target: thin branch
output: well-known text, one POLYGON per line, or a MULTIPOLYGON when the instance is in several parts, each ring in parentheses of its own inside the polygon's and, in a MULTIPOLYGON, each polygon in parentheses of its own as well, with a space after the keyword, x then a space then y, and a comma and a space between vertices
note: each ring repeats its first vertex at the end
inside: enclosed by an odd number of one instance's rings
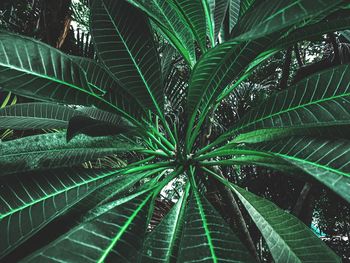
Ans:
POLYGON ((282 70, 282 76, 279 85, 279 90, 283 90, 286 89, 287 86, 290 73, 290 69, 292 60, 292 47, 289 47, 287 50, 285 57, 285 59, 282 70))

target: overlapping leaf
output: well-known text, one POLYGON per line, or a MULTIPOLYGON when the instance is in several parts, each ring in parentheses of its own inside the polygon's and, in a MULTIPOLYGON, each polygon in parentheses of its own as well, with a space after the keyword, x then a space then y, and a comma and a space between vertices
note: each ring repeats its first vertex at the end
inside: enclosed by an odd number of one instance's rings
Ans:
POLYGON ((35 40, 3 31, 0 31, 0 84, 3 89, 7 90, 19 95, 41 100, 58 102, 70 104, 89 105, 99 102, 99 95, 102 95, 89 86, 83 70, 66 55, 51 47, 35 40))
POLYGON ((91 13, 91 30, 93 38, 99 57, 113 75, 128 89, 129 93, 139 101, 146 109, 150 109, 159 114, 163 106, 163 93, 162 80, 159 59, 153 39, 149 24, 143 13, 124 1, 118 0, 97 0, 92 2, 91 13))
POLYGON ((230 33, 236 24, 239 18, 239 14, 241 9, 241 4, 242 0, 229 0, 229 31, 230 33))
POLYGON ((240 8, 239 17, 242 17, 250 8, 254 6, 254 4, 256 4, 265 0, 240 0, 240 8))
POLYGON ((275 0, 271 0, 268 4, 263 2, 258 5, 257 8, 251 8, 240 21, 234 31, 236 38, 242 41, 252 40, 281 30, 290 28, 296 25, 299 26, 299 23, 318 17, 326 16, 333 11, 340 7, 343 1, 341 0, 326 0, 328 1, 318 0, 313 1, 305 0, 301 0, 297 1, 293 0, 287 0, 283 1, 275 0))
POLYGON ((112 124, 117 125, 123 123, 127 123, 129 122, 125 119, 116 114, 110 113, 112 112, 107 112, 94 107, 79 107, 77 110, 83 114, 88 116, 94 119, 112 124))
MULTIPOLYGON (((129 92, 127 87, 119 82, 108 69, 99 63, 94 60, 86 58, 80 57, 72 57, 76 63, 80 65, 85 72, 87 77, 88 82, 91 87, 99 91, 103 94, 103 98, 117 107, 117 112, 122 115, 130 119, 140 119, 146 115, 144 108, 142 107, 142 103, 129 92)), ((100 107, 105 108, 104 104, 99 104, 100 107)))
POLYGON ((62 129, 67 127, 69 119, 74 116, 83 115, 83 113, 76 110, 70 107, 65 106, 56 104, 44 103, 26 103, 24 104, 18 104, 10 106, 0 109, 0 129, 17 129, 21 130, 30 129, 62 129))
POLYGON ((68 143, 66 141, 66 133, 52 133, 47 134, 32 136, 6 142, 0 143, 0 159, 1 175, 26 171, 42 169, 51 169, 57 167, 67 167, 81 164, 86 161, 93 160, 105 156, 122 152, 129 152, 140 148, 141 147, 124 141, 120 138, 115 136, 92 138, 82 135, 77 136, 68 143))
POLYGON ((301 40, 310 39, 327 33, 332 32, 338 31, 350 28, 350 10, 341 10, 331 14, 329 17, 328 17, 321 21, 317 23, 312 24, 299 28, 277 41, 274 45, 275 48, 284 48, 294 44, 301 40))
POLYGON ((216 40, 222 27, 223 22, 227 11, 227 9, 229 6, 229 4, 230 0, 215 0, 214 20, 214 34, 215 40, 216 40))
POLYGON ((190 0, 170 0, 177 8, 179 14, 181 14, 189 27, 190 27, 192 31, 194 36, 202 50, 203 51, 207 50, 206 45, 207 26, 210 28, 209 33, 211 36, 212 42, 213 40, 214 33, 213 31, 210 13, 207 3, 203 0, 194 1, 190 0), (210 26, 208 26, 208 21, 210 21, 210 26))
POLYGON ((52 260, 64 262, 135 262, 139 255, 139 251, 142 247, 142 243, 147 224, 147 216, 152 194, 147 193, 136 197, 125 203, 121 204, 118 201, 110 203, 103 212, 80 225, 76 227, 55 241, 24 260, 26 262, 50 261, 52 260))
POLYGON ((184 222, 184 215, 188 194, 189 187, 187 190, 170 211, 162 220, 160 224, 150 233, 144 242, 144 245, 142 258, 142 262, 171 262, 172 259, 176 261, 178 250, 179 240, 181 237, 181 232, 183 228, 184 222))
POLYGON ((195 54, 193 34, 190 28, 186 23, 182 16, 178 14, 176 6, 172 2, 172 0, 126 0, 130 3, 134 5, 143 11, 155 22, 162 32, 170 42, 179 52, 190 65, 194 65, 196 59, 195 54))
POLYGON ((236 186, 232 186, 237 195, 264 237, 270 250, 275 262, 287 263, 292 262, 312 262, 316 263, 321 262, 341 262, 337 255, 330 249, 305 225, 292 215, 282 210, 268 200, 259 197, 236 186))
POLYGON ((231 136, 240 133, 252 131, 260 129, 281 128, 304 128, 350 124, 350 67, 347 65, 342 65, 319 73, 305 79, 285 91, 280 92, 273 95, 259 106, 251 111, 232 129, 221 136, 218 140, 222 140, 231 136))
POLYGON ((132 176, 122 176, 117 177, 117 172, 113 171, 109 171, 85 169, 65 169, 55 170, 53 169, 45 172, 35 172, 12 175, 1 179, 2 190, 0 194, 0 228, 2 237, 0 243, 0 257, 2 257, 52 221, 84 198, 107 183, 116 182, 114 192, 116 193, 126 189, 142 178, 143 174, 132 176))
POLYGON ((328 187, 341 196, 350 203, 350 195, 349 191, 350 183, 350 142, 347 140, 336 140, 332 141, 321 139, 314 139, 306 137, 292 137, 283 141, 271 143, 271 142, 248 146, 251 148, 261 152, 271 153, 283 159, 300 168, 328 187))
POLYGON ((200 195, 197 189, 193 189, 193 193, 189 201, 185 216, 185 221, 183 233, 180 245, 179 262, 201 262, 205 261, 216 262, 255 262, 249 253, 222 218, 209 203, 205 198, 200 195))
MULTIPOLYGON (((191 77, 187 97, 187 112, 190 124, 187 133, 187 137, 191 134, 196 115, 200 112, 203 119, 206 114, 210 106, 229 83, 236 78, 239 78, 249 64, 262 53, 267 46, 273 41, 273 38, 267 37, 258 40, 245 43, 238 43, 234 41, 230 41, 217 46, 204 55, 197 64, 191 77)), ((203 120, 202 118, 197 125, 197 129, 199 129, 203 120)))

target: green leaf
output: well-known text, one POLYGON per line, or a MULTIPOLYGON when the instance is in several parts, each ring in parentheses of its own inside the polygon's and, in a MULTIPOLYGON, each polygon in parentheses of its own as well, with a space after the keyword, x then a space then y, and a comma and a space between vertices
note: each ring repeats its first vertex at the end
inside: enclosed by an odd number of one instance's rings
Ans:
POLYGON ((140 146, 124 141, 119 137, 113 136, 95 138, 91 138, 83 135, 77 136, 68 143, 66 143, 66 133, 52 133, 50 134, 37 135, 0 143, 0 159, 1 175, 26 171, 42 169, 49 169, 61 167, 68 167, 81 164, 84 162, 96 159, 105 156, 122 152, 128 152, 142 148, 140 146))
POLYGON ((68 143, 73 137, 79 134, 83 134, 94 137, 114 135, 121 134, 128 135, 132 135, 136 134, 137 129, 133 126, 129 125, 121 120, 119 124, 115 125, 110 123, 98 120, 85 116, 76 116, 71 118, 68 125, 66 138, 68 143))
POLYGON ((152 195, 147 193, 136 197, 127 202, 120 205, 118 201, 110 203, 107 211, 98 215, 86 222, 79 225, 44 248, 31 256, 25 259, 24 262, 30 262, 49 261, 54 260, 64 262, 117 262, 121 260, 124 262, 136 262, 139 252, 142 247, 142 243, 147 224, 147 218, 148 210, 152 195))
POLYGON ((18 104, 10 106, 5 107, 0 110, 0 129, 15 129, 19 130, 36 129, 65 129, 68 125, 68 120, 75 116, 82 115, 84 114, 70 107, 65 106, 56 104, 44 103, 26 103, 24 104, 18 104))
POLYGON ((305 26, 306 27, 299 28, 277 41, 273 46, 276 48, 285 48, 294 44, 300 41, 305 40, 311 39, 318 36, 321 36, 326 33, 338 31, 350 28, 350 10, 342 10, 332 14, 328 17, 320 22, 305 26))
POLYGON ((282 141, 270 143, 271 142, 254 145, 250 145, 249 148, 262 152, 273 154, 277 157, 281 158, 300 168, 344 198, 348 202, 350 202, 350 194, 349 190, 350 184, 350 154, 349 150, 350 146, 350 141, 346 140, 329 140, 304 137, 292 137, 282 141))
POLYGON ((115 125, 124 124, 129 123, 127 124, 131 125, 127 120, 116 114, 114 114, 110 112, 104 111, 94 107, 80 107, 76 109, 84 115, 85 116, 86 115, 96 120, 109 123, 115 125))
POLYGON ((197 63, 191 76, 187 98, 187 113, 189 117, 189 127, 187 131, 187 138, 188 146, 187 150, 189 151, 205 117, 209 109, 228 84, 235 79, 237 79, 236 84, 240 82, 245 78, 241 76, 250 63, 251 63, 266 49, 268 45, 275 40, 272 38, 269 37, 245 43, 238 43, 234 41, 229 41, 218 46, 212 49, 203 56, 197 63), (200 118, 197 123, 196 127, 197 131, 192 131, 195 122, 196 116, 200 112, 200 118), (191 132, 193 134, 191 140, 190 139, 191 132))
POLYGON ((215 28, 214 13, 216 0, 201 0, 202 5, 204 9, 204 11, 206 22, 206 31, 212 48, 213 47, 215 46, 215 37, 214 26, 215 28))
POLYGON ((145 238, 144 244, 142 262, 170 262, 176 260, 177 255, 178 251, 178 244, 181 237, 181 232, 183 228, 184 218, 184 214, 188 195, 189 187, 187 187, 185 192, 166 216, 162 220, 158 226, 145 238))
POLYGON ((257 143, 271 141, 275 140, 275 141, 283 139, 287 137, 296 136, 305 136, 317 138, 332 139, 350 139, 350 129, 349 125, 340 125, 336 126, 325 127, 303 128, 278 128, 262 129, 256 130, 249 132, 240 134, 231 141, 232 144, 249 143, 257 143))
POLYGON ((317 263, 322 262, 341 262, 337 255, 329 248, 307 227, 300 221, 292 215, 282 210, 272 203, 264 198, 259 197, 232 184, 232 188, 261 232, 266 241, 275 262, 311 262, 317 263))
POLYGON ((247 250, 238 239, 224 220, 206 199, 200 195, 192 180, 193 191, 186 209, 184 228, 180 245, 179 262, 201 262, 205 261, 216 262, 255 262, 247 250))
POLYGON ((215 0, 214 20, 214 30, 215 28, 214 36, 215 40, 216 40, 222 27, 223 22, 229 5, 229 2, 232 0, 215 0))
POLYGON ((239 18, 239 14, 241 9, 240 7, 242 0, 229 0, 229 31, 230 33, 236 24, 239 18))
POLYGON ((188 186, 186 191, 181 197, 170 211, 162 220, 158 226, 147 236, 144 242, 143 252, 142 257, 142 262, 170 262, 174 260, 176 261, 176 257, 178 252, 178 244, 181 237, 181 232, 183 228, 184 220, 184 211, 186 206, 188 191, 189 189, 188 186))
MULTIPOLYGON (((207 26, 208 20, 212 21, 211 20, 210 13, 207 5, 204 0, 193 1, 191 0, 169 0, 169 2, 174 4, 177 8, 178 12, 183 18, 186 23, 191 30, 200 47, 203 52, 207 50, 206 46, 206 38, 207 26)), ((212 39, 213 42, 213 33, 214 35, 213 29, 211 29, 212 39)), ((212 25, 211 21, 209 24, 212 25)))
POLYGON ((240 0, 240 7, 239 18, 243 16, 247 11, 255 5, 264 1, 265 0, 240 0))
POLYGON ((162 82, 162 78, 159 59, 149 24, 143 13, 139 11, 128 3, 120 0, 97 0, 93 2, 91 9, 91 31, 98 55, 101 60, 115 77, 128 89, 129 93, 139 101, 144 107, 162 115, 163 101, 164 100, 162 82))
POLYGON ((190 28, 186 23, 185 19, 179 15, 177 9, 174 5, 171 0, 165 1, 167 0, 126 0, 146 13, 150 17, 173 46, 175 47, 188 63, 188 64, 192 66, 195 64, 196 60, 194 45, 194 41, 192 32, 190 28))
MULTIPOLYGON (((104 99, 117 107, 117 111, 123 116, 129 119, 133 120, 134 118, 139 119, 147 115, 143 107, 141 102, 129 92, 127 87, 119 82, 108 69, 99 63, 94 60, 86 58, 80 57, 73 57, 72 55, 73 60, 82 67, 86 74, 88 82, 91 87, 101 91, 104 99)), ((107 108, 102 104, 97 105, 102 108, 107 108)))
POLYGON ((244 41, 256 39, 282 30, 291 28, 294 26, 298 26, 306 21, 322 16, 326 16, 333 11, 338 9, 343 1, 341 0, 316 0, 312 1, 306 0, 286 0, 282 1, 278 0, 270 0, 268 4, 262 2, 255 8, 250 9, 239 22, 234 30, 235 38, 237 40, 244 41))
POLYGON ((273 95, 247 114, 231 129, 226 133, 220 136, 217 141, 223 141, 231 136, 260 129, 283 128, 306 128, 350 124, 350 69, 349 65, 342 65, 311 76, 301 81, 287 90, 277 93, 273 95))
POLYGON ((0 81, 0 86, 4 89, 19 95, 40 100, 57 102, 70 104, 91 105, 98 102, 100 93, 90 87, 89 86, 83 70, 66 55, 59 51, 47 45, 32 39, 3 31, 0 31, 0 70, 1 74, 0 81))
POLYGON ((173 59, 178 56, 178 53, 176 49, 174 48, 169 44, 165 44, 165 45, 161 53, 161 63, 162 73, 165 79, 165 82, 167 82, 169 77, 170 72, 173 70, 173 59))
POLYGON ((0 177, 2 188, 0 195, 0 228, 2 235, 0 246, 0 258, 7 254, 34 234, 87 196, 108 183, 115 182, 115 193, 122 191, 129 187, 142 178, 144 174, 129 176, 122 176, 116 177, 119 173, 115 171, 84 169, 68 169, 52 170, 43 172, 33 172, 13 175, 6 177, 0 177))

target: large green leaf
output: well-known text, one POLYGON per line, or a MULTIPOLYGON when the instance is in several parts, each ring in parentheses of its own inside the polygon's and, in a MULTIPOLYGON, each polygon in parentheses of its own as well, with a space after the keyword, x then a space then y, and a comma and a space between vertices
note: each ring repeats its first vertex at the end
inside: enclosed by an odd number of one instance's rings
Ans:
POLYGON ((228 9, 230 0, 215 0, 214 20, 214 34, 215 40, 216 40, 222 27, 223 22, 228 9))
POLYGON ((92 138, 82 135, 77 136, 68 143, 66 141, 66 133, 50 133, 52 134, 37 135, 0 143, 0 159, 1 175, 26 171, 42 169, 50 169, 58 167, 67 167, 81 164, 86 161, 93 160, 105 156, 122 152, 128 152, 142 148, 140 146, 124 141, 119 137, 113 136, 106 137, 92 138))
POLYGON ((294 26, 298 26, 306 21, 328 15, 331 12, 337 9, 342 4, 343 0, 316 0, 312 1, 306 0, 286 0, 282 1, 278 0, 270 0, 268 4, 264 2, 260 3, 256 8, 252 8, 244 15, 235 28, 234 31, 237 40, 245 41, 255 39, 284 29, 288 29, 294 26))
POLYGON ((269 167, 280 171, 287 172, 292 172, 298 169, 293 167, 289 163, 276 157, 269 153, 261 152, 250 149, 241 148, 231 144, 225 145, 225 149, 214 150, 208 153, 194 158, 197 161, 204 167, 207 166, 215 166, 219 165, 223 166, 242 165, 252 165, 252 164, 265 167, 269 167), (217 157, 226 157, 221 160, 217 160, 217 157))
POLYGON ((163 100, 164 100, 162 82, 162 77, 160 67, 159 57, 153 40, 153 36, 148 21, 143 13, 124 1, 120 0, 94 0, 91 9, 91 31, 98 55, 101 60, 114 75, 128 90, 146 109, 150 109, 162 116, 163 100))
POLYGON ((162 220, 160 224, 149 234, 144 242, 142 262, 167 262, 176 261, 178 250, 179 240, 181 237, 181 232, 183 228, 184 220, 184 214, 188 195, 189 187, 187 187, 185 192, 166 216, 162 220))
POLYGON ((187 24, 184 18, 180 15, 178 13, 176 6, 173 5, 172 0, 126 0, 146 13, 156 24, 161 30, 161 31, 170 42, 179 52, 184 58, 191 66, 195 64, 196 59, 195 54, 193 34, 190 28, 187 24))
POLYGON ((42 172, 33 172, 13 175, 0 178, 2 187, 0 195, 0 228, 1 232, 0 251, 0 257, 2 257, 52 221, 84 198, 107 183, 114 182, 114 193, 120 192, 131 186, 145 176, 144 174, 129 176, 118 175, 117 171, 110 171, 86 169, 62 169, 42 172))
POLYGON ((26 103, 24 104, 18 104, 10 106, 5 107, 0 110, 0 129, 16 129, 20 130, 31 129, 62 129, 67 127, 69 119, 75 116, 82 115, 84 114, 70 107, 65 106, 56 104, 44 103, 26 103))
POLYGON ((278 142, 270 142, 254 145, 250 145, 249 147, 259 152, 273 154, 278 157, 283 159, 300 168, 309 174, 318 181, 327 186, 350 203, 350 194, 349 190, 350 184, 350 151, 350 141, 346 140, 336 140, 314 139, 306 137, 290 137, 292 138, 282 140, 278 142))
MULTIPOLYGON (((286 128, 278 128, 262 129, 256 130, 249 132, 240 134, 236 137, 229 143, 232 145, 236 145, 242 143, 257 143, 271 141, 275 140, 275 141, 283 139, 287 137, 296 136, 305 136, 317 138, 332 139, 350 139, 350 125, 338 125, 336 126, 319 127, 307 128, 298 127, 286 128)), ((226 144, 225 148, 230 144, 226 144)))
POLYGON ((41 100, 58 102, 70 104, 90 105, 98 102, 100 93, 89 86, 83 70, 66 55, 59 51, 47 45, 32 39, 3 31, 0 31, 0 86, 4 89, 20 95, 41 100))
POLYGON ((313 39, 314 37, 321 36, 326 33, 338 31, 350 28, 350 10, 341 10, 332 14, 328 17, 321 21, 301 28, 296 29, 276 42, 273 46, 276 48, 284 48, 290 46, 299 41, 310 39, 313 39))
POLYGON ((258 40, 245 43, 238 43, 234 41, 229 41, 218 46, 212 49, 203 56, 197 63, 191 76, 187 98, 187 112, 189 119, 189 127, 187 131, 187 138, 188 146, 187 150, 189 151, 198 132, 209 108, 215 101, 228 84, 236 78, 238 83, 244 78, 240 78, 244 71, 253 60, 257 58, 260 53, 262 53, 273 40, 271 37, 266 37, 258 40), (194 125, 197 114, 201 116, 196 126, 197 131, 193 132, 192 129, 194 125), (193 133, 191 140, 189 136, 193 133))
POLYGON ((211 262, 255 262, 249 253, 224 220, 205 198, 199 193, 192 180, 193 191, 186 209, 184 229, 180 245, 180 249, 178 261, 181 262, 202 262, 206 261, 211 262))
MULTIPOLYGON (((80 65, 86 73, 87 79, 90 86, 96 89, 101 91, 103 94, 103 98, 117 107, 117 112, 125 117, 129 119, 140 119, 146 115, 145 109, 143 108, 142 103, 137 100, 128 90, 127 86, 120 83, 108 69, 99 63, 94 60, 86 58, 80 57, 72 57, 76 63, 80 65)), ((103 107, 105 104, 101 104, 97 106, 103 107)))
POLYGON ((350 69, 349 65, 342 65, 311 76, 301 81, 287 90, 277 93, 273 95, 251 111, 238 122, 231 130, 219 137, 217 141, 222 141, 233 135, 260 129, 283 128, 304 128, 350 124, 350 69))
MULTIPOLYGON (((179 15, 181 15, 191 29, 196 40, 203 51, 207 50, 206 45, 206 39, 207 25, 208 27, 207 21, 211 20, 210 13, 206 1, 202 0, 195 1, 189 0, 169 0, 169 2, 174 4, 177 8, 179 15)), ((214 36, 213 28, 211 28, 210 34, 212 34, 211 40, 213 41, 213 34, 214 36)), ((209 24, 212 25, 212 22, 209 24)))
POLYGON ((56 261, 65 262, 136 262, 141 248, 144 235, 147 225, 147 216, 152 194, 147 193, 142 195, 137 196, 129 201, 121 204, 117 201, 110 203, 105 206, 106 209, 82 224, 79 225, 50 244, 31 256, 25 259, 24 262, 56 261))
POLYGON ((86 115, 94 119, 112 124, 116 125, 129 123, 127 120, 116 114, 114 114, 110 112, 104 111, 94 107, 80 107, 76 109, 84 115, 85 116, 86 115))
POLYGON ((261 232, 266 241, 275 262, 279 262, 283 263, 288 262, 312 262, 316 263, 323 262, 341 262, 337 255, 329 248, 306 226, 300 221, 292 215, 282 210, 272 203, 264 198, 259 197, 239 187, 232 185, 232 188, 261 232))
POLYGON ((239 17, 241 17, 251 8, 256 4, 259 3, 263 2, 265 0, 240 0, 240 8, 239 17))
POLYGON ((229 0, 229 31, 230 33, 236 24, 239 18, 239 14, 241 9, 241 4, 242 0, 229 0))

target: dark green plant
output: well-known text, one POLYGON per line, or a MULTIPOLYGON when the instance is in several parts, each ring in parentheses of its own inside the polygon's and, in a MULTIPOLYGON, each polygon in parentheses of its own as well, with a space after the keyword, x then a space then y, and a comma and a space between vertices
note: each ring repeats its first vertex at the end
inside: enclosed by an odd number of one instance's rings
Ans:
POLYGON ((6 91, 40 101, 10 106, 0 110, 0 129, 57 129, 58 132, 32 136, 0 143, 1 182, 0 201, 1 257, 6 258, 9 253, 26 256, 24 262, 170 262, 253 262, 258 260, 236 201, 245 210, 262 234, 275 262, 340 262, 339 258, 306 226, 295 217, 270 202, 230 182, 221 171, 221 167, 253 164, 283 171, 307 181, 312 180, 320 182, 349 202, 350 166, 348 126, 350 122, 350 69, 348 65, 340 65, 309 76, 264 100, 225 132, 209 142, 212 118, 217 107, 232 91, 252 74, 259 64, 280 51, 294 45, 300 41, 331 32, 348 29, 350 25, 350 4, 342 0, 229 0, 151 0, 90 0, 92 37, 98 60, 70 56, 33 39, 2 31, 0 35, 0 86, 6 91), (181 197, 157 226, 147 233, 154 210, 154 203, 161 190, 178 178, 183 181, 181 197), (214 181, 235 207, 236 228, 230 227, 204 196, 214 181), (81 164, 106 156, 128 154, 126 167, 108 170, 83 168, 81 164), (171 63, 179 52, 190 73, 189 80, 178 71, 172 74, 171 63), (158 51, 165 41, 176 49, 162 49, 161 56, 158 51), (64 228, 61 219, 68 223, 64 228))

